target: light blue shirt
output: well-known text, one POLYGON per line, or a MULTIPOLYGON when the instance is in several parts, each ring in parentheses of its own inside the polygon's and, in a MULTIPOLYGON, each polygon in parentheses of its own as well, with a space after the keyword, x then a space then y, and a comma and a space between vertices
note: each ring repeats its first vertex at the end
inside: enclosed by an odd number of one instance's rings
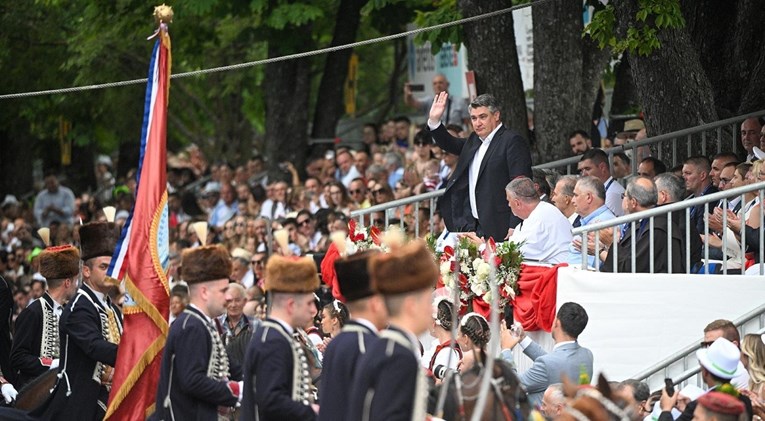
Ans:
MULTIPOLYGON (((594 223, 610 220, 617 217, 610 211, 608 207, 604 204, 589 215, 581 217, 581 226, 585 226, 594 223)), ((575 249, 572 242, 569 246, 569 254, 568 263, 571 265, 576 265, 581 266, 582 258, 581 252, 575 249)), ((596 268, 595 264, 596 260, 595 256, 591 255, 588 255, 588 267, 596 268)), ((577 238, 581 239, 581 235, 578 235, 573 238, 577 238)), ((598 260, 598 269, 600 265, 599 258, 598 260)))

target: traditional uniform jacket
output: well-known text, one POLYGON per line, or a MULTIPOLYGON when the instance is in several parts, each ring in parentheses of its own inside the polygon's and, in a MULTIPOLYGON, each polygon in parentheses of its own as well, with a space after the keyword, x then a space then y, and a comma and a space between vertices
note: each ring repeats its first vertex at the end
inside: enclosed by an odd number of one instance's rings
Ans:
POLYGON ((325 351, 323 362, 324 366, 322 375, 321 396, 321 409, 319 413, 319 420, 336 421, 343 421, 348 420, 347 413, 347 399, 351 391, 351 385, 359 359, 371 348, 372 344, 379 340, 377 333, 364 324, 351 320, 342 328, 341 333, 330 342, 325 351))
POLYGON ((30 414, 45 420, 74 420, 79 421, 102 420, 105 415, 119 340, 122 332, 122 315, 119 309, 106 298, 106 305, 100 301, 95 292, 86 283, 78 290, 76 295, 64 309, 60 319, 60 342, 61 350, 59 379, 50 400, 30 414))
POLYGON ((245 359, 244 382, 244 390, 240 420, 245 421, 267 421, 271 420, 286 421, 309 421, 317 418, 310 404, 314 401, 306 356, 303 350, 284 326, 274 319, 267 319, 257 329, 248 347, 245 359))
POLYGON ((14 386, 19 390, 31 380, 48 371, 52 361, 60 357, 59 334, 59 317, 54 310, 55 304, 51 296, 46 292, 43 296, 31 303, 18 317, 15 324, 15 330, 11 355, 11 363, 17 373, 17 381, 14 386))
POLYGON ((375 342, 364 356, 359 361, 350 390, 348 415, 347 419, 351 420, 420 421, 425 419, 428 389, 425 376, 418 360, 419 348, 408 333, 392 326, 380 333, 381 340, 375 342))
POLYGON ((0 275, 0 369, 6 379, 12 383, 15 383, 15 370, 10 362, 11 344, 12 340, 11 327, 12 316, 14 311, 14 303, 12 290, 8 282, 0 275))
POLYGON ((171 326, 164 352, 156 403, 156 410, 151 420, 217 420, 219 406, 222 410, 236 405, 239 396, 229 387, 229 361, 222 341, 215 326, 206 316, 193 306, 188 306, 171 326))

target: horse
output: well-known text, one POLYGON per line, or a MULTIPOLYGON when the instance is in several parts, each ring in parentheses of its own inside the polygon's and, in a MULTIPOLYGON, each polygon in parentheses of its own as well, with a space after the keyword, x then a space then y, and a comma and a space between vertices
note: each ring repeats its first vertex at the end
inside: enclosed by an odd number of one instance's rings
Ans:
MULTIPOLYGON (((502 359, 495 359, 493 364, 491 384, 481 417, 481 421, 520 421, 528 419, 532 409, 525 391, 523 389, 519 379, 514 372, 510 363, 502 359)), ((434 414, 446 420, 467 421, 471 419, 475 411, 480 392, 482 378, 485 372, 485 366, 477 363, 469 369, 459 373, 453 372, 448 372, 441 387, 447 387, 446 398, 442 414, 434 414)))
POLYGON ((57 377, 59 370, 49 370, 27 383, 19 392, 15 401, 14 407, 21 410, 30 411, 42 405, 51 395, 51 393, 55 386, 57 381, 57 377))
POLYGON ((564 394, 570 401, 556 420, 567 421, 630 421, 636 418, 630 400, 635 400, 630 396, 614 392, 611 388, 608 381, 604 375, 600 374, 596 387, 586 386, 578 386, 572 382, 565 376, 562 381, 564 394))

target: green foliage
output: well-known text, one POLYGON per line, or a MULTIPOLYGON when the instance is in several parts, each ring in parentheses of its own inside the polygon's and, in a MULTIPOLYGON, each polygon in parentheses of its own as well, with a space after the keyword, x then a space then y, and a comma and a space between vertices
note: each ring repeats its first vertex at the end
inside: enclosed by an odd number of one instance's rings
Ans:
MULTIPOLYGON (((415 21, 416 25, 421 28, 454 21, 462 18, 456 4, 456 0, 441 0, 434 2, 435 8, 429 11, 417 11, 415 21)), ((450 43, 459 46, 463 38, 462 25, 456 25, 445 28, 421 33, 415 37, 415 42, 419 44, 430 42, 431 50, 434 55, 438 53, 444 43, 450 43)))
POLYGON ((592 20, 585 29, 583 36, 590 36, 602 48, 610 47, 617 55, 625 51, 638 55, 646 56, 662 46, 658 37, 658 31, 665 30, 679 29, 685 26, 685 20, 682 15, 679 0, 638 0, 638 9, 632 21, 628 23, 629 26, 624 37, 618 37, 616 29, 617 24, 613 4, 609 4, 595 14, 592 20))
POLYGON ((289 25, 299 26, 304 25, 317 19, 323 16, 323 9, 309 4, 299 3, 294 4, 280 4, 273 10, 265 21, 268 26, 280 30, 289 25))

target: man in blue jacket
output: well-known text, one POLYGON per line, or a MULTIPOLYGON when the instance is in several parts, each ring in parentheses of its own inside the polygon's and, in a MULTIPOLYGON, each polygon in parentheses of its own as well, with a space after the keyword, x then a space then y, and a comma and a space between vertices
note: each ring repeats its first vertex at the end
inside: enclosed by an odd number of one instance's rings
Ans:
POLYGON ((579 345, 577 339, 587 325, 588 315, 582 306, 576 303, 570 302, 563 304, 558 311, 552 327, 552 335, 555 342, 552 353, 548 353, 535 343, 520 329, 514 334, 503 328, 502 337, 502 357, 509 361, 513 361, 512 348, 519 343, 525 354, 534 361, 533 366, 519 376, 522 384, 527 392, 531 404, 540 406, 543 393, 549 385, 560 382, 563 374, 573 381, 577 381, 584 370, 590 380, 593 372, 593 356, 590 350, 579 345))

